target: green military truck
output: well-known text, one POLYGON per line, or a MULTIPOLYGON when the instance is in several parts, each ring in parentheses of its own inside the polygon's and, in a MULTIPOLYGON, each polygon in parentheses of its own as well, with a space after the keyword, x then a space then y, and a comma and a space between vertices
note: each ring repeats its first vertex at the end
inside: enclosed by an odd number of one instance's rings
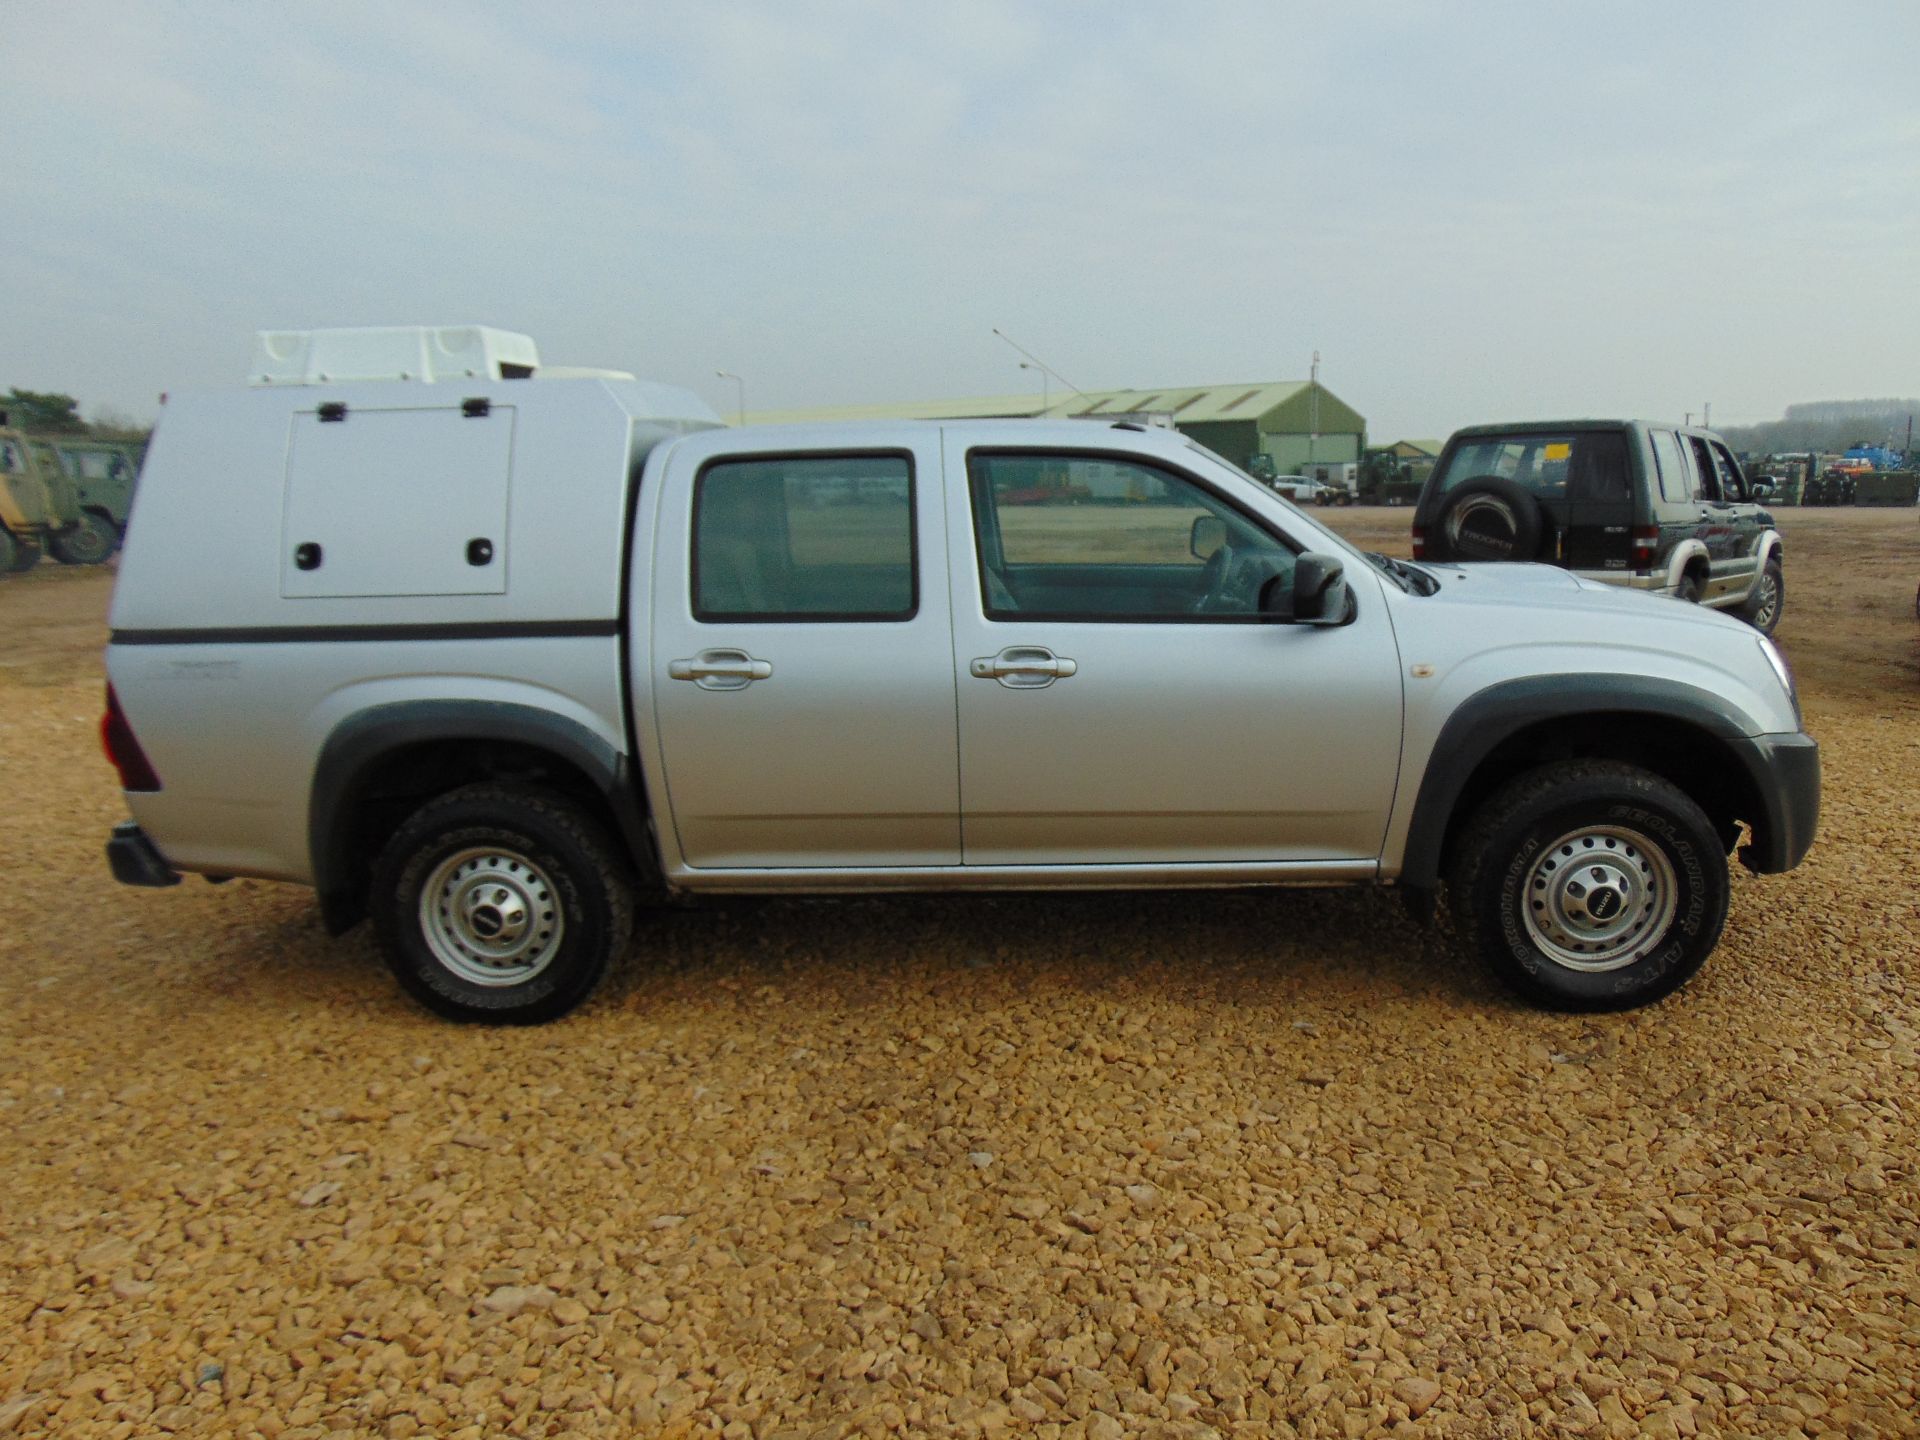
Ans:
POLYGON ((1408 506, 1417 502, 1433 463, 1433 459, 1407 460, 1396 456, 1390 449, 1368 451, 1359 473, 1357 495, 1359 503, 1369 505, 1408 506))
POLYGON ((98 563, 119 547, 125 528, 144 451, 142 444, 92 438, 68 439, 63 437, 53 442, 63 470, 75 488, 79 514, 76 520, 93 537, 90 544, 82 544, 76 534, 71 544, 61 541, 53 546, 55 557, 76 564, 98 563), (106 553, 93 557, 103 539, 107 544, 106 553))
POLYGON ((32 569, 45 551, 64 564, 99 564, 110 558, 120 544, 137 477, 140 455, 139 446, 82 438, 32 436, 11 426, 0 412, 0 575, 32 569))

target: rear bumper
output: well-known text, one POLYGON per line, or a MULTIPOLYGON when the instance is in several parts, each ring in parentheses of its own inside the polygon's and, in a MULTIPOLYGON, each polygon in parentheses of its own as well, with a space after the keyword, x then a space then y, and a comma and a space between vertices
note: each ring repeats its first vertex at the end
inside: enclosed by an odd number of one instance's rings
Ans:
POLYGON ((179 884, 182 876, 170 866, 136 822, 128 821, 116 825, 106 847, 107 858, 114 878, 122 884, 154 888, 161 888, 179 884))
POLYGON ((1820 767, 1818 743, 1803 732, 1752 737, 1729 742, 1747 772, 1756 793, 1760 813, 1750 817, 1754 838, 1740 852, 1741 861, 1754 873, 1769 874, 1792 870, 1805 856, 1815 839, 1820 805, 1820 767))

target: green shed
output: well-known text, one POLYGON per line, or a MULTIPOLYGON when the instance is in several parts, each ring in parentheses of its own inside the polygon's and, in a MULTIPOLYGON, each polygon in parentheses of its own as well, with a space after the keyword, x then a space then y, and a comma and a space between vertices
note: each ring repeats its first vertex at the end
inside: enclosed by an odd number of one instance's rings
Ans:
POLYGON ((859 419, 957 419, 989 416, 1063 418, 1166 423, 1244 468, 1256 454, 1269 457, 1277 474, 1301 473, 1309 466, 1360 462, 1365 446, 1365 419, 1316 381, 1279 381, 1077 393, 996 397, 764 412, 746 417, 756 423, 859 419))

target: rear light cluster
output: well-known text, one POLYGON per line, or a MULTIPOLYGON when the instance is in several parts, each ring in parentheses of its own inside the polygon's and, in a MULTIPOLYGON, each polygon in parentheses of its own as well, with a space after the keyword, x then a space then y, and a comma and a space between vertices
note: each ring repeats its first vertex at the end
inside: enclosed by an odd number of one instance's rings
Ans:
POLYGON ((101 741, 106 757, 119 774, 123 790, 130 792, 159 792, 162 788, 161 782, 132 730, 111 683, 106 688, 106 710, 101 723, 101 741))
POLYGON ((1416 560, 1424 559, 1426 550, 1426 539, 1425 526, 1416 525, 1412 527, 1411 540, 1411 557, 1416 560))
POLYGON ((1659 537, 1659 528, 1653 525, 1633 526, 1631 533, 1631 568, 1638 573, 1646 573, 1652 570, 1659 537))

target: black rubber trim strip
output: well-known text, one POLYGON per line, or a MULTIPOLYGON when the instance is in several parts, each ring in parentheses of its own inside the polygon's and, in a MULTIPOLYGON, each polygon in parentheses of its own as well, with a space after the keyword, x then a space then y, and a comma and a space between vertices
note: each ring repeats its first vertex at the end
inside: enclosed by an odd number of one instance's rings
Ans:
MULTIPOLYGON (((1457 706, 1437 737, 1418 790, 1402 860, 1399 883, 1410 888, 1431 888, 1439 880, 1443 845, 1458 800, 1478 766, 1501 743, 1527 726, 1569 718, 1614 715, 1624 719, 1648 717, 1686 724, 1722 747, 1743 739, 1757 729, 1739 709, 1721 697, 1694 686, 1657 677, 1594 673, 1529 677, 1502 682, 1474 694, 1457 706)), ((1754 822, 1769 818, 1756 815, 1739 817, 1754 822)))
POLYGON ((1816 836, 1821 803, 1821 772, 1819 746, 1804 733, 1770 735, 1726 742, 1745 767, 1765 814, 1750 817, 1754 837, 1739 852, 1740 861, 1756 874, 1778 874, 1793 869, 1804 859, 1816 836))
POLYGON ((340 723, 322 746, 309 790, 308 837, 314 887, 320 898, 323 919, 330 933, 340 934, 361 918, 365 904, 364 884, 355 864, 372 858, 352 853, 353 824, 367 775, 382 758, 399 748, 426 743, 497 740, 515 742, 546 752, 584 775, 606 800, 644 888, 664 888, 633 771, 616 749, 573 719, 517 703, 474 700, 398 701, 358 712, 340 723))
POLYGON ((109 642, 116 645, 155 645, 420 641, 611 637, 620 633, 617 617, 593 620, 429 623, 113 630, 109 642))

